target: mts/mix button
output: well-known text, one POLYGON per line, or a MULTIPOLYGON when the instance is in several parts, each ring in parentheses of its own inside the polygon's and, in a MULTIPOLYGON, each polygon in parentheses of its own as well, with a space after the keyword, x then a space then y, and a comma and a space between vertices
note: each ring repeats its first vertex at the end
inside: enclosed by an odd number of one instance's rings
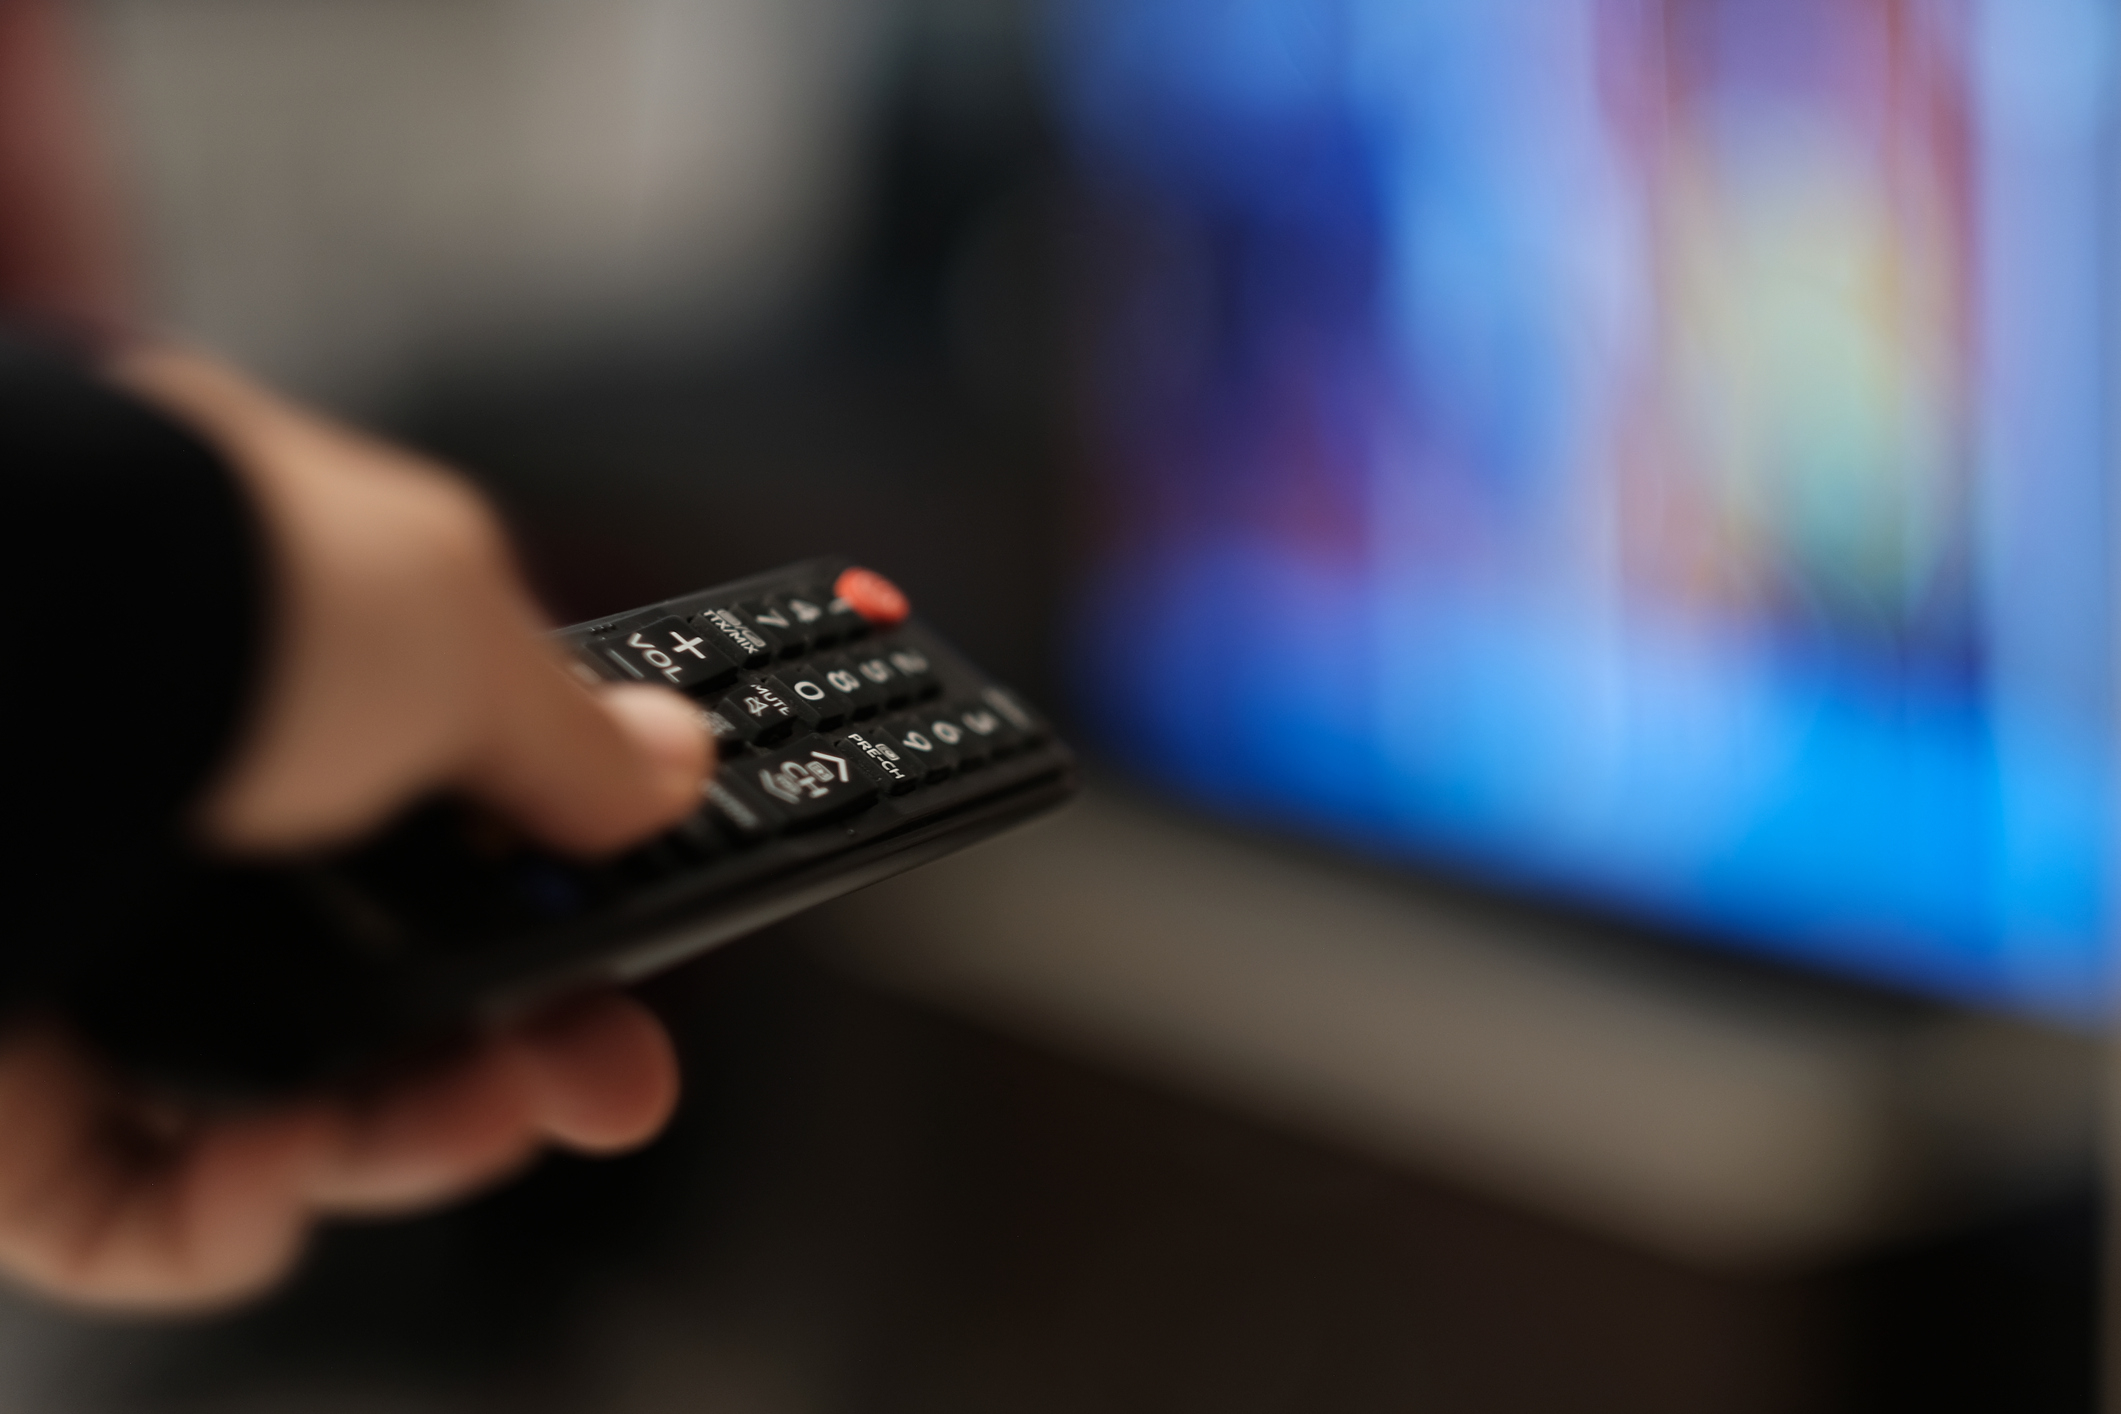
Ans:
POLYGON ((715 608, 706 610, 694 616, 693 623, 694 628, 719 644, 744 667, 752 668, 763 667, 774 658, 776 646, 732 609, 715 608))

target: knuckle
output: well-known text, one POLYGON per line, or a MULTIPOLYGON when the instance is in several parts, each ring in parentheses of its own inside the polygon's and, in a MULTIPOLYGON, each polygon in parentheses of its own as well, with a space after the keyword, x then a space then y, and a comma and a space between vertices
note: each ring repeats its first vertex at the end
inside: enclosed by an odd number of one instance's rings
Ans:
POLYGON ((400 577, 401 587, 433 611, 448 606, 445 621, 461 623, 468 630, 495 617, 495 608, 515 596, 516 574, 507 538, 496 516, 474 490, 452 479, 430 476, 413 485, 399 511, 394 573, 400 577))
POLYGON ((505 537, 494 513, 476 491, 453 478, 431 477, 421 489, 419 510, 426 549, 440 567, 487 574, 508 562, 505 537))

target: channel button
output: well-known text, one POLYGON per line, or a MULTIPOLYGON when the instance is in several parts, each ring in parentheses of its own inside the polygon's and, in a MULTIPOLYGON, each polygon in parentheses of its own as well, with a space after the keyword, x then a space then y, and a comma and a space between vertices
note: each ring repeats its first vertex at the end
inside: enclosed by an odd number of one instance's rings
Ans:
POLYGON ((788 750, 747 769, 747 784, 753 785, 787 815, 793 828, 818 823, 873 802, 878 792, 869 770, 855 764, 853 749, 824 737, 807 737, 788 750))

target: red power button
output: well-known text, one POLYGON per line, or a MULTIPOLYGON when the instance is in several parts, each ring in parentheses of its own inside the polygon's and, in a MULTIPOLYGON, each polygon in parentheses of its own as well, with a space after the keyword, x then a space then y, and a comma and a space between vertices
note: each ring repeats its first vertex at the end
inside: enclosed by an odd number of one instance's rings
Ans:
POLYGON ((844 600, 866 621, 878 627, 888 627, 906 620, 911 610, 905 594, 885 577, 871 570, 855 567, 843 571, 834 584, 834 595, 844 600))

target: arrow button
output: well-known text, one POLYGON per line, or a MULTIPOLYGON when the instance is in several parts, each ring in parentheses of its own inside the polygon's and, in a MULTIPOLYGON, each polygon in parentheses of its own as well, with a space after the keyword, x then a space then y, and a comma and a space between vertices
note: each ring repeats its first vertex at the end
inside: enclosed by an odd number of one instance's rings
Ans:
POLYGON ((801 739, 791 748, 742 767, 745 784, 771 800, 795 829, 818 823, 874 802, 879 791, 869 772, 852 767, 849 750, 827 738, 814 736, 801 739))

